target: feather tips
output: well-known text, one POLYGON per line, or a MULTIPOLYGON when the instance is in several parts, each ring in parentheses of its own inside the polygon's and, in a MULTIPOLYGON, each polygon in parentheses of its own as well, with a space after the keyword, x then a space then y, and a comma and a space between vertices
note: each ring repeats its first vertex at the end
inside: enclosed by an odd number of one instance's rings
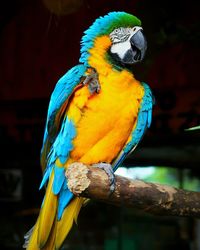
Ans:
POLYGON ((60 160, 60 161, 63 165, 66 161, 68 157, 69 153, 73 148, 72 139, 75 137, 76 133, 75 127, 73 124, 73 122, 66 117, 63 121, 61 130, 55 142, 55 148, 57 156, 60 160))
POLYGON ((42 181, 40 185, 39 190, 42 189, 47 182, 49 178, 49 177, 51 174, 52 168, 48 167, 49 168, 46 168, 42 181))
POLYGON ((54 176, 55 176, 54 178, 52 190, 55 195, 57 195, 60 191, 64 182, 65 178, 65 173, 64 173, 65 171, 64 167, 59 167, 55 166, 54 171, 54 176))
POLYGON ((69 232, 73 224, 73 221, 76 221, 80 210, 84 201, 84 199, 83 198, 75 197, 71 202, 66 208, 64 211, 62 218, 57 224, 57 229, 55 245, 56 245, 56 250, 58 250, 61 246, 62 245, 64 240, 69 232))
MULTIPOLYGON (((37 243, 38 231, 38 227, 39 221, 38 219, 33 229, 33 230, 32 234, 30 231, 31 235, 29 235, 28 234, 26 239, 25 237, 25 243, 23 247, 27 249, 28 250, 40 250, 40 248, 39 248, 37 243)), ((29 232, 27 233, 29 234, 29 232)))
MULTIPOLYGON (((65 208, 69 203, 73 197, 73 193, 71 193, 69 189, 64 187, 65 186, 63 183, 63 186, 59 194, 58 209, 57 216, 58 220, 60 220, 62 216, 63 212, 65 208)), ((64 182, 66 183, 66 178, 64 182)))

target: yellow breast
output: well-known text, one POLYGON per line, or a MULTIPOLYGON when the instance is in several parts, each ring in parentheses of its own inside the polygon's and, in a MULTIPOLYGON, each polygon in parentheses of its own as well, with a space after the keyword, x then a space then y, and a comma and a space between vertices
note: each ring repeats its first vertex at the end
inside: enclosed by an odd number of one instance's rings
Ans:
POLYGON ((133 77, 129 72, 125 71, 120 72, 114 71, 107 76, 99 75, 99 79, 101 87, 100 93, 91 95, 88 90, 87 85, 76 91, 73 99, 70 104, 67 116, 72 119, 76 125, 77 136, 75 138, 73 142, 74 148, 70 155, 71 160, 76 161, 80 161, 86 164, 91 164, 101 162, 111 162, 116 157, 123 147, 128 139, 137 118, 138 110, 143 93, 143 89, 139 83, 133 77))

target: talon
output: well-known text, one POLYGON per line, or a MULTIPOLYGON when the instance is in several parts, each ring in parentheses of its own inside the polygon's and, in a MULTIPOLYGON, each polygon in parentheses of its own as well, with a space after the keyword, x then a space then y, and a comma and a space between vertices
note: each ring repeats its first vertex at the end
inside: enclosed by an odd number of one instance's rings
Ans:
POLYGON ((88 84, 88 87, 91 94, 96 93, 94 92, 98 93, 99 93, 99 92, 101 88, 98 78, 98 76, 97 72, 93 69, 91 69, 91 71, 86 77, 83 82, 83 86, 84 85, 88 84))
POLYGON ((114 192, 115 188, 115 181, 114 172, 111 164, 105 163, 100 163, 96 164, 93 164, 93 166, 104 170, 108 176, 110 184, 110 193, 112 194, 114 192))

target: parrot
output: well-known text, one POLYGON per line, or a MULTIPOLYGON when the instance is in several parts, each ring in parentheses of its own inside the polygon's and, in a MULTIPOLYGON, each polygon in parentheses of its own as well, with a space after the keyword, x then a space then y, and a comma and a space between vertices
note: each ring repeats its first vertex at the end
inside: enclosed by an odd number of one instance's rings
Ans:
POLYGON ((75 197, 68 187, 65 172, 69 165, 76 162, 103 168, 109 176, 111 191, 113 191, 114 177, 114 171, 121 165, 124 160, 136 147, 141 140, 145 132, 150 126, 152 118, 153 97, 151 89, 146 83, 136 80, 132 71, 133 65, 142 61, 146 53, 147 43, 140 20, 135 16, 123 11, 113 11, 96 19, 90 27, 85 31, 81 40, 81 44, 79 64, 73 67, 59 79, 51 95, 48 110, 41 154, 41 164, 43 171, 43 177, 41 182, 40 189, 45 188, 45 194, 36 223, 33 227, 25 236, 25 248, 29 250, 57 250, 61 248, 72 226, 76 222, 81 208, 86 198, 75 197))

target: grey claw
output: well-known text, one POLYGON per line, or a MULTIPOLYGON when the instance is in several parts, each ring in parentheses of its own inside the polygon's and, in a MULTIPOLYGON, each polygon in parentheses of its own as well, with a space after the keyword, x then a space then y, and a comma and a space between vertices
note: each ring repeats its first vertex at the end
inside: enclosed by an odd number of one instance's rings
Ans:
POLYGON ((90 74, 86 76, 85 80, 83 82, 84 85, 88 84, 88 87, 91 94, 96 93, 94 92, 99 93, 100 89, 101 89, 101 87, 99 83, 98 76, 97 72, 93 69, 92 70, 90 74))
POLYGON ((100 163, 96 164, 93 164, 93 166, 104 170, 108 176, 110 183, 110 190, 111 194, 114 192, 115 188, 115 181, 114 172, 111 164, 105 163, 100 163))

